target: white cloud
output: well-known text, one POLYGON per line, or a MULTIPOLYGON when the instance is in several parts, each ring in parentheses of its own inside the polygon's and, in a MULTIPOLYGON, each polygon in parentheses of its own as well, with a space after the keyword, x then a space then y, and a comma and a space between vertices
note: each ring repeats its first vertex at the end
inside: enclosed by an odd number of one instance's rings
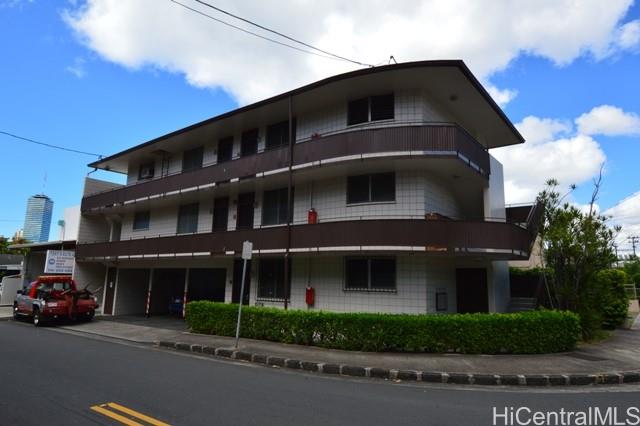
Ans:
POLYGON ((631 135, 635 135, 640 134, 640 116, 631 112, 625 112, 620 108, 609 105, 601 105, 582 115, 576 119, 576 124, 581 133, 592 135, 598 134, 610 136, 631 135))
POLYGON ((516 124, 516 127, 525 138, 528 144, 536 144, 542 142, 548 142, 552 140, 558 135, 563 134, 567 134, 572 131, 572 127, 571 123, 565 120, 552 119, 548 118, 540 118, 533 116, 526 116, 521 122, 516 124))
POLYGON ((531 202, 544 187, 546 181, 550 178, 555 178, 561 183, 563 192, 572 184, 580 184, 590 179, 598 172, 600 167, 606 160, 606 156, 597 142, 589 136, 579 134, 572 137, 533 144, 526 144, 492 150, 492 154, 503 164, 505 179, 505 196, 507 203, 531 202))
MULTIPOLYGON (((545 57, 557 65, 564 65, 585 54, 598 59, 634 46, 635 24, 621 22, 631 4, 632 0, 588 0, 577 2, 569 0, 544 0, 514 3, 508 0, 481 2, 458 0, 398 0, 392 4, 382 0, 325 1, 305 0, 238 2, 219 0, 216 5, 337 54, 375 64, 393 55, 400 61, 451 58, 462 58, 485 84, 495 72, 503 70, 522 53, 545 57)), ((353 65, 299 53, 264 41, 231 29, 167 1, 141 0, 123 2, 116 0, 88 0, 86 4, 70 6, 64 17, 85 45, 105 59, 132 69, 153 68, 183 74, 188 82, 198 87, 221 87, 242 103, 254 101, 329 75, 354 69, 353 65)), ((491 88, 498 102, 504 104, 515 95, 514 90, 491 88)), ((188 5, 227 20, 232 20, 189 0, 182 0, 188 5)))
POLYGON ((80 79, 84 78, 87 74, 85 65, 86 61, 80 57, 75 57, 73 64, 66 67, 65 70, 80 79))
POLYGON ((627 23, 621 26, 617 32, 615 40, 616 45, 623 49, 630 50, 634 49, 640 46, 640 20, 635 20, 627 23))
POLYGON ((486 84, 486 88, 491 96, 499 106, 503 108, 516 97, 518 93, 517 90, 511 89, 500 89, 495 86, 491 84, 486 84))
POLYGON ((611 222, 614 224, 621 225, 622 229, 616 240, 619 247, 628 251, 621 251, 620 254, 630 254, 631 245, 628 240, 628 236, 640 236, 640 191, 625 198, 614 206, 606 210, 604 214, 612 217, 611 222))

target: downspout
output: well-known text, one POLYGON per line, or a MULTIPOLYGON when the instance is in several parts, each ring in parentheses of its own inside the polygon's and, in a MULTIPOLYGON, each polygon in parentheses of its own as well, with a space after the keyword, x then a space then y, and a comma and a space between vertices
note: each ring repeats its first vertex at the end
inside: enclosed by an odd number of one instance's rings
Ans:
POLYGON ((293 115, 292 96, 288 96, 288 128, 289 142, 288 165, 288 176, 287 199, 287 241, 285 250, 284 267, 284 309, 288 310, 288 298, 290 291, 289 285, 290 275, 289 270, 291 238, 292 204, 292 174, 293 152, 294 141, 293 140, 293 115))

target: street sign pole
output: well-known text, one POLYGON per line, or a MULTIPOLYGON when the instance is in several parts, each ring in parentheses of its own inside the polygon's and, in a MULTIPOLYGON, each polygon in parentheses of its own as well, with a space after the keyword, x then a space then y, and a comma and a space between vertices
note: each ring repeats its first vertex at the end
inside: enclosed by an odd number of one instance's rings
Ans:
POLYGON ((243 244, 242 254, 243 264, 243 268, 241 284, 240 296, 237 321, 236 333, 235 348, 239 347, 238 346, 240 332, 241 320, 241 315, 244 296, 245 279, 246 275, 247 261, 251 259, 252 255, 252 243, 249 241, 245 241, 243 244))

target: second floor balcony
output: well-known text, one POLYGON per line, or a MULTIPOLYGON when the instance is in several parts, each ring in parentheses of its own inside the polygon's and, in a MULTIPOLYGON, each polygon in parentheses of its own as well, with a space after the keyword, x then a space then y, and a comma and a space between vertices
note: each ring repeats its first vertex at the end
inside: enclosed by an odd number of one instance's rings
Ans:
MULTIPOLYGON (((487 179, 490 172, 488 151, 460 126, 453 124, 401 124, 390 127, 368 128, 317 136, 305 141, 299 141, 293 145, 293 154, 292 169, 297 173, 308 168, 338 163, 379 157, 400 158, 456 158, 466 167, 473 169, 482 178, 487 179)), ((166 176, 86 196, 83 198, 81 208, 83 212, 107 208, 155 196, 177 194, 182 191, 197 189, 235 180, 288 172, 289 165, 289 147, 285 146, 218 164, 212 165, 193 171, 166 176)))

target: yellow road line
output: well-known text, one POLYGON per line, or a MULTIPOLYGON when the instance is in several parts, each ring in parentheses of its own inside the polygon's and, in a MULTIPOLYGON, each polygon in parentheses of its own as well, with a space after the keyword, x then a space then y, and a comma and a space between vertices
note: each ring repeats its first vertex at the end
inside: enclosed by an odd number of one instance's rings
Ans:
POLYGON ((157 426, 171 426, 168 424, 163 422, 143 414, 113 402, 105 404, 109 407, 124 413, 141 420, 152 425, 157 426))
POLYGON ((89 408, 92 410, 117 421, 128 426, 145 426, 140 423, 134 421, 130 419, 118 414, 104 408, 102 406, 97 405, 89 408))

